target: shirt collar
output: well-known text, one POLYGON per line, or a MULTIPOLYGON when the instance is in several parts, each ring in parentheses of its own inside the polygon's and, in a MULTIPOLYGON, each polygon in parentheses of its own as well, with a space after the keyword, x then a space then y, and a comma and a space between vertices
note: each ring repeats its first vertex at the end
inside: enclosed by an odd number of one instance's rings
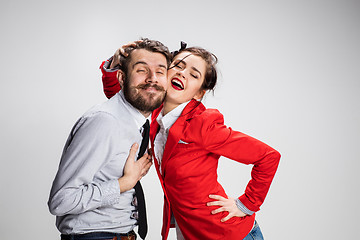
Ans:
POLYGON ((140 129, 141 131, 142 127, 146 121, 148 119, 151 124, 151 114, 146 118, 141 112, 129 103, 126 99, 124 95, 123 90, 119 90, 121 91, 119 93, 122 100, 123 101, 126 108, 128 110, 135 121, 136 124, 139 130, 140 129))
POLYGON ((172 110, 164 116, 163 113, 163 109, 161 112, 158 116, 157 119, 158 124, 165 129, 169 129, 175 122, 181 114, 184 109, 186 106, 190 101, 188 101, 186 102, 181 104, 174 109, 172 110))

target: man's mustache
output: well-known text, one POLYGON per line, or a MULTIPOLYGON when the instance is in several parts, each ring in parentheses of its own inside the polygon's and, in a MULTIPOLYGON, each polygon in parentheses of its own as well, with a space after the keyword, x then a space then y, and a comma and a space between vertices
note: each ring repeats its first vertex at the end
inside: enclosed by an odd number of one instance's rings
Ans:
POLYGON ((165 89, 163 87, 156 84, 146 83, 148 84, 140 84, 135 88, 140 89, 146 89, 150 87, 154 88, 159 91, 165 91, 165 89))

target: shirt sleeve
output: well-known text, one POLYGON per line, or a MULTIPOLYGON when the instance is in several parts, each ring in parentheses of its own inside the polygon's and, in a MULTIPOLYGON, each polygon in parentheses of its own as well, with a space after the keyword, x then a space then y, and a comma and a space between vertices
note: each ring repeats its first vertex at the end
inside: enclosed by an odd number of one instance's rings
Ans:
POLYGON ((201 126, 197 131, 202 142, 204 148, 211 152, 234 160, 246 164, 252 164, 251 178, 247 185, 244 194, 237 199, 245 206, 249 213, 258 211, 265 199, 278 166, 280 158, 280 153, 266 144, 241 132, 235 131, 225 125, 224 124, 223 115, 216 110, 206 110, 201 117, 196 118, 197 123, 193 125, 201 126))
POLYGON ((254 212, 249 210, 245 205, 241 203, 241 201, 237 198, 235 201, 236 205, 238 208, 239 209, 244 213, 248 215, 252 215, 254 212))
POLYGON ((51 213, 58 216, 69 214, 78 214, 104 206, 114 204, 118 202, 120 198, 120 188, 117 179, 111 179, 108 181, 95 181, 94 176, 104 164, 115 156, 115 147, 112 146, 116 133, 115 132, 117 122, 112 116, 106 113, 96 113, 91 116, 82 118, 76 123, 71 132, 64 149, 57 174, 53 183, 48 204, 51 213))
POLYGON ((103 91, 107 98, 111 98, 113 96, 122 89, 119 82, 117 78, 117 73, 118 69, 109 69, 112 58, 109 59, 102 62, 101 66, 100 67, 102 74, 103 91))

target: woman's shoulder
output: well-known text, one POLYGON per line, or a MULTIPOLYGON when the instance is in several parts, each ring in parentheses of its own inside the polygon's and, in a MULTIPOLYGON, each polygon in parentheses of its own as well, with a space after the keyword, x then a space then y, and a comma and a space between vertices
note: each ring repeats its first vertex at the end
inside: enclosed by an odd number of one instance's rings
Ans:
POLYGON ((207 108, 203 111, 202 116, 205 117, 216 117, 223 116, 219 110, 217 109, 211 108, 207 108))
POLYGON ((223 116, 218 109, 209 108, 205 108, 206 107, 203 108, 195 114, 194 114, 192 119, 191 120, 192 122, 197 123, 203 125, 203 124, 210 125, 217 123, 223 124, 224 122, 224 118, 223 116))
POLYGON ((192 118, 188 119, 188 124, 186 130, 185 135, 190 137, 191 135, 192 140, 196 141, 200 139, 204 140, 204 139, 209 137, 211 138, 215 137, 211 133, 215 130, 224 126, 224 120, 223 115, 218 111, 220 110, 209 108, 210 109, 205 108, 200 111, 198 111, 194 114, 193 114, 192 118))
POLYGON ((206 108, 204 104, 194 99, 192 99, 187 105, 184 110, 182 114, 185 115, 189 114, 190 118, 202 118, 211 117, 222 116, 222 115, 219 110, 211 108, 206 108))

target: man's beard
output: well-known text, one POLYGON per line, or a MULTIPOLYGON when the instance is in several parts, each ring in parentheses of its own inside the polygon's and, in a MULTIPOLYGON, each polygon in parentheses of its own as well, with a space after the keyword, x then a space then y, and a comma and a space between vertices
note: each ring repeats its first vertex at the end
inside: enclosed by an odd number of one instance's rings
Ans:
POLYGON ((151 83, 144 84, 140 84, 136 86, 130 86, 127 79, 124 82, 124 88, 123 88, 125 99, 134 107, 143 112, 151 112, 157 108, 161 105, 165 97, 166 93, 164 88, 155 84, 149 84, 151 83), (147 93, 147 99, 137 90, 140 89, 147 89, 148 87, 152 87, 159 91, 160 91, 164 93, 158 96, 156 95, 158 94, 151 93, 147 93))

